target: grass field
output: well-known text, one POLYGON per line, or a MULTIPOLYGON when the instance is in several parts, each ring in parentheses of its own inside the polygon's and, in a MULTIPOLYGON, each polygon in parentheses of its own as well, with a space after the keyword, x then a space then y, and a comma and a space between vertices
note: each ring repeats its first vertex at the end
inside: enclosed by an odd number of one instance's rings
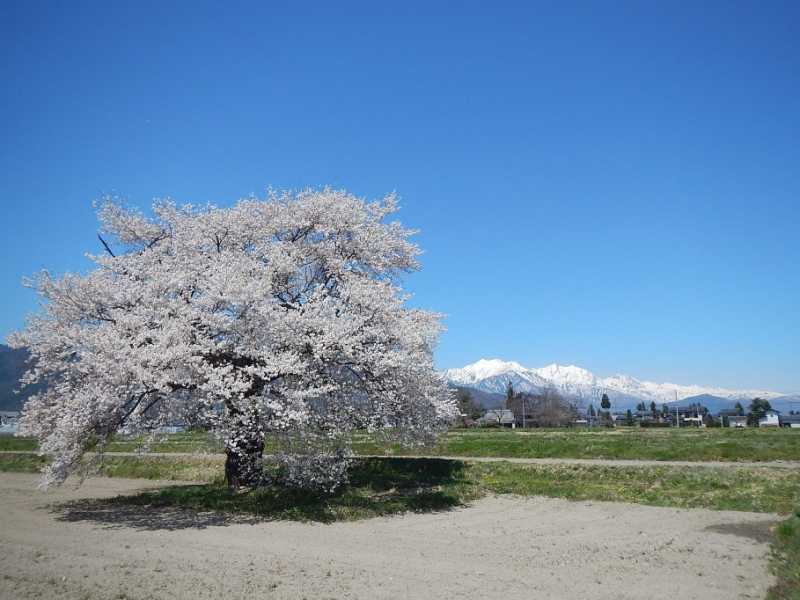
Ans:
MULTIPOLYGON (((488 429, 454 430, 445 435, 437 446, 415 451, 429 455, 522 458, 582 458, 701 461, 747 461, 800 460, 800 429, 742 429, 716 428, 648 429, 623 427, 612 429, 496 430, 488 429)), ((360 454, 405 453, 410 451, 394 447, 387 448, 374 444, 366 436, 355 439, 355 447, 360 454)))
MULTIPOLYGON (((149 448, 152 452, 167 453, 220 453, 224 450, 222 445, 212 434, 201 432, 181 432, 183 433, 170 434, 159 440, 152 443, 149 448)), ((0 435, 0 451, 34 451, 38 448, 35 439, 17 437, 10 435, 0 435)), ((107 452, 133 452, 142 446, 142 438, 130 438, 123 436, 119 436, 110 443, 107 452)))
MULTIPOLYGON (((444 435, 436 446, 412 449, 377 443, 372 435, 356 434, 353 440, 355 452, 362 455, 410 455, 524 458, 581 458, 702 461, 745 461, 800 460, 800 429, 733 429, 723 428, 701 429, 661 429, 617 428, 613 429, 564 429, 515 431, 490 429, 453 430, 444 435)), ((221 452, 222 448, 218 440, 205 433, 181 433, 172 435, 150 446, 153 452, 221 452)), ((35 440, 0 435, 0 450, 36 450, 35 440)), ((138 440, 120 437, 109 445, 109 452, 132 452, 139 446, 138 440)))

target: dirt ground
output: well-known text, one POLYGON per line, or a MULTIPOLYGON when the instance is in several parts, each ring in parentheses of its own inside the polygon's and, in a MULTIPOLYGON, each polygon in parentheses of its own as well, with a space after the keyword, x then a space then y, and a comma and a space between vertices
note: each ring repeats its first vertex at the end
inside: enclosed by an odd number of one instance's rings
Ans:
POLYGON ((110 496, 155 485, 141 480, 91 479, 78 489, 68 485, 46 493, 36 491, 37 475, 0 473, 0 599, 219 599, 445 599, 450 598, 557 599, 709 599, 762 598, 772 582, 767 565, 769 528, 777 517, 763 514, 670 509, 623 504, 506 497, 485 498, 468 508, 432 514, 416 514, 329 525, 238 520, 214 514, 132 508, 65 507, 63 502, 110 496))

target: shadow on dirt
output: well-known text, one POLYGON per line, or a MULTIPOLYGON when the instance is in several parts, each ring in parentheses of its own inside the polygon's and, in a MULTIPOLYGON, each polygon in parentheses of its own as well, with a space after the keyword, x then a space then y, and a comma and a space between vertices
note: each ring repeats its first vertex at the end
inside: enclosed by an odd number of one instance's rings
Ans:
POLYGON ((93 522, 105 527, 117 528, 126 527, 144 530, 166 530, 197 529, 234 524, 250 524, 278 520, 329 523, 362 519, 408 512, 435 512, 462 506, 471 493, 471 484, 465 477, 464 463, 454 460, 399 458, 370 458, 357 460, 350 469, 350 482, 335 493, 328 495, 274 485, 242 492, 232 492, 224 486, 215 484, 169 486, 164 488, 101 500, 95 499, 68 502, 50 507, 58 520, 69 522, 93 522))
POLYGON ((770 520, 772 521, 760 521, 741 523, 726 523, 707 526, 704 531, 725 534, 750 539, 759 543, 763 543, 767 544, 773 541, 772 527, 779 522, 770 520))

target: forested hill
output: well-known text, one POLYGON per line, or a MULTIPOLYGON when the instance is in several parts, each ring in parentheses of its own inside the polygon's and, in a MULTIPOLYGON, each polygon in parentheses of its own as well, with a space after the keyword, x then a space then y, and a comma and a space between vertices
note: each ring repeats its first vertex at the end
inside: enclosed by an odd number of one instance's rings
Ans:
POLYGON ((11 411, 16 411, 20 410, 26 398, 31 394, 33 390, 27 390, 23 393, 18 394, 14 392, 19 386, 19 379, 26 370, 25 362, 29 354, 24 350, 13 349, 0 343, 0 410, 11 411))

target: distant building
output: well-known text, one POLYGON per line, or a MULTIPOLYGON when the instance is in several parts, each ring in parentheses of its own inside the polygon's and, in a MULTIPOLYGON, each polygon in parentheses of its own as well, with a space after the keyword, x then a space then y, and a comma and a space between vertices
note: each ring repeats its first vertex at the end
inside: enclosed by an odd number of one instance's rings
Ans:
POLYGON ((800 428, 800 414, 790 414, 786 415, 780 415, 779 419, 781 427, 800 428))
POLYGON ((180 433, 186 431, 186 427, 182 425, 174 425, 170 426, 164 426, 157 428, 156 432, 160 434, 171 434, 180 433))
POLYGON ((733 428, 747 428, 747 417, 738 415, 730 415, 726 417, 727 421, 727 426, 733 428))
POLYGON ((20 412, 16 411, 0 411, 0 425, 5 425, 17 423, 20 416, 20 412))
POLYGON ((621 426, 625 425, 626 419, 626 414, 622 413, 615 413, 610 416, 615 427, 616 426, 621 426))
POLYGON ((481 425, 497 425, 511 427, 515 424, 515 420, 514 413, 508 409, 495 409, 491 410, 487 410, 485 414, 478 420, 481 425))
POLYGON ((0 411, 0 433, 14 433, 17 431, 20 412, 16 411, 0 411))
POLYGON ((780 412, 775 410, 767 410, 763 418, 759 419, 758 426, 761 427, 780 427, 780 412))

